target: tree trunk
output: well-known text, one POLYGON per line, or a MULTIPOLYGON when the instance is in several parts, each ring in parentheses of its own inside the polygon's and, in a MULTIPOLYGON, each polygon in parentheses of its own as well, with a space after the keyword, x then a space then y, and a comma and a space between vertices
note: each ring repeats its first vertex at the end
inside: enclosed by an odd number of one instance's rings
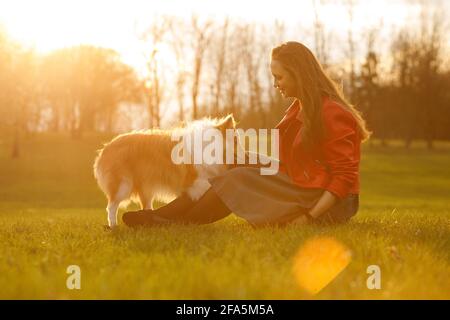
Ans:
POLYGON ((20 134, 19 123, 17 120, 15 125, 14 132, 14 133, 12 149, 11 157, 14 159, 15 159, 19 158, 20 154, 20 145, 19 136, 20 134))

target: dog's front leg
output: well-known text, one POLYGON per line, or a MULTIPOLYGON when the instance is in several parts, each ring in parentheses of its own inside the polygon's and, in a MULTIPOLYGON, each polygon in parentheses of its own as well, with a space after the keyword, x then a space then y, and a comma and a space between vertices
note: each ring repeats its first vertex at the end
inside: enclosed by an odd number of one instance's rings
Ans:
POLYGON ((119 203, 113 202, 109 203, 106 209, 107 213, 108 221, 108 226, 111 228, 113 228, 117 226, 117 213, 119 205, 119 203))

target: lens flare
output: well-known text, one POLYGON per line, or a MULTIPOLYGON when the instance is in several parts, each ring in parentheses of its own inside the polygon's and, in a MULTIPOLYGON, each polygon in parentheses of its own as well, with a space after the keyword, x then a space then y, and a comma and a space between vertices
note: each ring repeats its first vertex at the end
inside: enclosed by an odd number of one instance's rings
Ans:
POLYGON ((351 251, 345 246, 334 238, 326 237, 319 237, 307 241, 298 251, 294 259, 293 271, 298 284, 302 288, 311 294, 317 294, 343 271, 351 261, 351 251))

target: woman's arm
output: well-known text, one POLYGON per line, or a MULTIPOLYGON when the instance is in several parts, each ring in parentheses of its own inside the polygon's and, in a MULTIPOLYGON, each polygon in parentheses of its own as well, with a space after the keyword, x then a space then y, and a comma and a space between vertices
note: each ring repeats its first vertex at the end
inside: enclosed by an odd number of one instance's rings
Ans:
MULTIPOLYGON (((317 218, 327 211, 329 209, 336 203, 337 199, 337 197, 330 192, 326 190, 325 190, 321 197, 319 199, 315 206, 309 211, 309 215, 313 218, 317 218)), ((294 220, 293 223, 298 224, 304 224, 309 222, 309 220, 305 215, 301 215, 301 216, 294 220)))
POLYGON ((313 217, 314 219, 319 217, 320 216, 333 206, 336 202, 337 201, 337 197, 330 192, 326 190, 325 190, 321 197, 314 207, 309 211, 309 215, 313 217))

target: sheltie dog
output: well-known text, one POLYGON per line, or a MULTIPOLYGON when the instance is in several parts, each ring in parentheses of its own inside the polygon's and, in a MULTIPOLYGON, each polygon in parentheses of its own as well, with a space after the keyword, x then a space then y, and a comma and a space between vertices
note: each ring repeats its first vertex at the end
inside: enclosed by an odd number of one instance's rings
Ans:
MULTIPOLYGON (((235 122, 232 114, 220 119, 205 119, 194 121, 183 127, 165 130, 153 129, 128 133, 117 136, 100 150, 94 164, 94 175, 100 188, 106 196, 108 203, 106 208, 109 228, 117 227, 117 213, 120 206, 132 200, 139 202, 142 209, 153 209, 153 200, 169 201, 185 191, 194 200, 199 199, 207 190, 210 186, 208 179, 221 174, 232 166, 228 164, 205 164, 185 163, 177 164, 173 162, 172 152, 178 142, 172 139, 174 132, 179 135, 190 136, 203 132, 208 129, 218 129, 224 137, 227 129, 235 129, 235 122)), ((225 142, 223 148, 227 147, 225 142)), ((225 137, 222 141, 226 141, 225 137)))

